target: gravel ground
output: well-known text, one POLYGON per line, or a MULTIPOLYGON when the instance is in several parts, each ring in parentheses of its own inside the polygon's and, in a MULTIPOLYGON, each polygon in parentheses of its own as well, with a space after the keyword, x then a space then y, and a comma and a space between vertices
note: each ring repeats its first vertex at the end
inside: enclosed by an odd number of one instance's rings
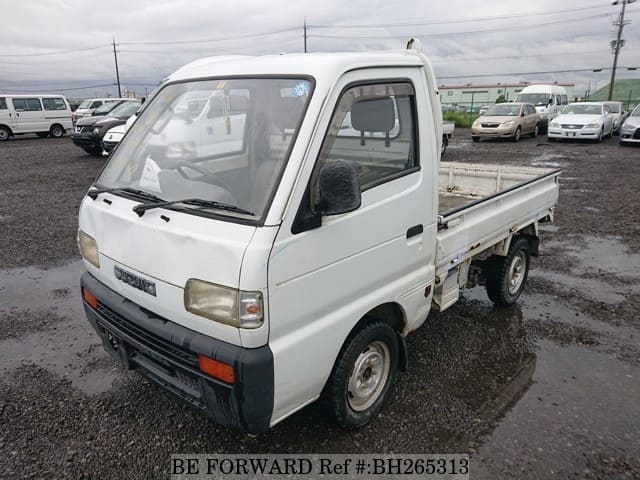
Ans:
POLYGON ((125 373, 105 354, 82 312, 77 285, 82 268, 75 249, 77 205, 102 164, 73 146, 69 139, 20 139, 0 144, 0 366, 0 470, 4 478, 166 478, 170 453, 315 452, 469 452, 472 457, 472 478, 488 478, 640 478, 640 254, 640 233, 637 218, 640 149, 619 147, 615 138, 600 144, 549 144, 544 136, 515 143, 495 141, 471 144, 469 131, 458 130, 446 153, 444 160, 559 167, 564 171, 555 224, 544 226, 540 257, 534 260, 528 287, 517 306, 507 309, 494 309, 481 288, 466 291, 459 302, 443 314, 431 314, 424 326, 409 337, 410 371, 398 376, 393 397, 375 422, 353 433, 337 429, 314 404, 255 439, 211 424, 205 417, 173 401, 134 373, 125 373))

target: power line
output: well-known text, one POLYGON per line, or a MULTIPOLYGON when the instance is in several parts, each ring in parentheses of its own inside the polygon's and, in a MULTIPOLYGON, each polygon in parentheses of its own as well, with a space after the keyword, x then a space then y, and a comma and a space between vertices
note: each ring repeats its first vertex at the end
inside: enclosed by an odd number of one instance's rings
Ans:
POLYGON ((112 46, 108 43, 107 45, 103 45, 88 47, 77 49, 65 50, 37 53, 4 54, 0 54, 0 57, 25 57, 32 56, 34 57, 39 56, 62 55, 72 53, 89 51, 103 48, 112 46))
MULTIPOLYGON (((413 37, 437 37, 483 33, 488 33, 502 31, 530 29, 545 26, 567 23, 579 22, 592 19, 600 19, 603 15, 592 15, 592 16, 568 19, 542 23, 534 24, 503 27, 465 31, 460 31, 444 33, 414 33, 413 37)), ((315 34, 310 36, 318 38, 353 39, 377 39, 400 38, 404 38, 404 35, 335 35, 315 34)))
MULTIPOLYGON (((529 72, 496 73, 486 74, 470 74, 451 76, 441 75, 437 75, 438 79, 446 78, 447 79, 474 78, 489 77, 512 76, 534 75, 547 74, 570 73, 585 72, 589 72, 612 69, 609 67, 603 67, 596 69, 593 68, 579 69, 555 70, 551 71, 529 72)), ((638 67, 620 67, 618 68, 634 69, 638 67)))
POLYGON ((290 28, 258 33, 254 34, 220 37, 209 39, 190 40, 180 41, 157 41, 135 42, 121 42, 117 45, 163 45, 209 43, 229 41, 229 40, 246 39, 273 35, 299 30, 298 26, 290 28))
POLYGON ((466 19, 446 19, 393 24, 389 23, 385 24, 356 24, 334 25, 308 25, 309 28, 325 28, 329 29, 346 28, 353 29, 364 28, 386 28, 418 26, 465 23, 474 23, 480 21, 489 21, 527 17, 549 15, 559 13, 567 13, 588 10, 608 8, 608 5, 593 5, 589 6, 569 9, 543 11, 541 12, 532 12, 520 14, 482 17, 474 17, 466 19))

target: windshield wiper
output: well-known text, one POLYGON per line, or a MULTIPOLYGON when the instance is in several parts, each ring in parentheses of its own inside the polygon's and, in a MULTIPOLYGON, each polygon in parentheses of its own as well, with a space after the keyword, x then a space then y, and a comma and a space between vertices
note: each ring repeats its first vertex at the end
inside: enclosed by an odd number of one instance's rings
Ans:
POLYGON ((143 216, 146 211, 156 208, 160 208, 180 203, 190 205, 219 209, 253 216, 254 213, 234 205, 222 202, 192 198, 190 199, 186 199, 171 201, 163 201, 155 203, 148 203, 134 206, 132 210, 139 216, 143 216))
POLYGON ((151 200, 155 202, 160 202, 164 201, 164 200, 150 193, 140 190, 127 187, 119 187, 115 188, 111 188, 95 189, 91 190, 86 194, 94 201, 100 194, 121 191, 140 197, 151 200))

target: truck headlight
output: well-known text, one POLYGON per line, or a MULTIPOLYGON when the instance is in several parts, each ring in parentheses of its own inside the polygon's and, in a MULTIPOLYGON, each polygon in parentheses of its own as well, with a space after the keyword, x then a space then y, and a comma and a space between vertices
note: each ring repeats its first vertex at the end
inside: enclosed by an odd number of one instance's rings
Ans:
POLYGON ((82 257, 97 268, 100 268, 99 259, 99 253, 97 243, 95 239, 79 229, 77 235, 77 243, 82 257))
POLYGON ((512 120, 508 121, 507 121, 502 124, 503 127, 510 127, 514 126, 515 122, 512 120))
POLYGON ((601 124, 596 122, 597 123, 592 123, 585 126, 588 128, 598 128, 602 125, 601 124))
POLYGON ((184 304, 187 311, 214 321, 241 328, 251 329, 260 327, 264 322, 262 293, 258 292, 247 292, 195 279, 188 279, 184 291, 184 304))
POLYGON ((554 128, 558 128, 560 125, 559 126, 558 122, 553 121, 550 123, 550 127, 554 128))

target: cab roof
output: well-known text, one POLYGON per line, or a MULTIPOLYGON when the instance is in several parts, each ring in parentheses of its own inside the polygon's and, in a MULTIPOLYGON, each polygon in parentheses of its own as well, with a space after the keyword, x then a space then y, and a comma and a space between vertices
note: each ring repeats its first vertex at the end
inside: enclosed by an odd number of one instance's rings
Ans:
POLYGON ((328 78, 336 78, 346 72, 355 69, 371 67, 384 67, 423 66, 424 62, 421 56, 411 50, 401 50, 397 51, 336 53, 287 54, 258 56, 221 56, 204 58, 185 65, 169 76, 166 80, 174 81, 222 76, 251 75, 309 75, 317 79, 328 78))

